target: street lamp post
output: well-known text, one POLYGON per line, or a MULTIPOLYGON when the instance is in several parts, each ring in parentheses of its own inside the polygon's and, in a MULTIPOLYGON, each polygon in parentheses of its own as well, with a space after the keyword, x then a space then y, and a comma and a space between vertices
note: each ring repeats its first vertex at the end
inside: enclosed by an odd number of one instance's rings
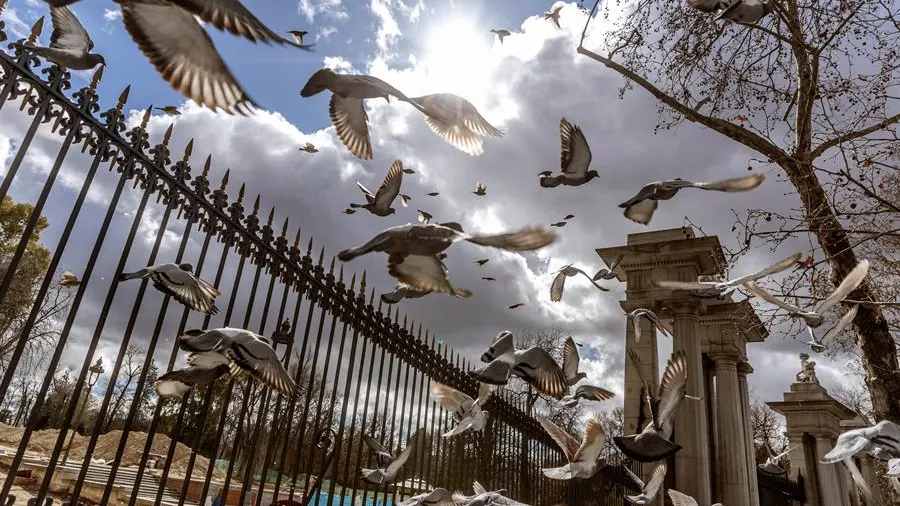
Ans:
MULTIPOLYGON (((76 420, 80 421, 83 416, 84 411, 89 400, 92 389, 96 384, 100 376, 104 373, 104 369, 102 365, 102 358, 98 358, 97 362, 89 368, 89 375, 87 380, 88 386, 87 390, 85 394, 85 399, 81 406, 78 416, 76 420)), ((77 426, 73 429, 61 463, 66 464, 75 434, 77 426)))

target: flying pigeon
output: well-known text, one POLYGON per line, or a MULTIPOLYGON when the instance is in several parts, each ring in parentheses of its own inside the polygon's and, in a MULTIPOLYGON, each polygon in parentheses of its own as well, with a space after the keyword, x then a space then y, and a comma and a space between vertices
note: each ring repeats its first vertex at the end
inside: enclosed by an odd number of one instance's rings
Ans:
POLYGON ((563 219, 567 221, 572 219, 576 216, 572 214, 567 214, 563 219))
POLYGON ((83 26, 67 6, 54 6, 50 8, 53 30, 49 47, 39 47, 27 42, 26 45, 30 51, 47 59, 62 67, 73 70, 86 70, 91 69, 98 65, 105 65, 105 61, 102 55, 90 52, 94 47, 94 43, 83 26))
POLYGON ((767 441, 764 445, 767 451, 768 455, 765 463, 758 465, 758 469, 768 474, 777 476, 786 474, 786 471, 777 464, 784 457, 791 453, 792 450, 796 448, 796 446, 792 447, 777 455, 774 454, 767 441))
POLYGON ((584 384, 577 387, 574 395, 568 395, 563 397, 560 401, 560 403, 567 407, 573 407, 578 404, 578 399, 583 399, 587 401, 592 401, 601 402, 615 397, 614 393, 605 389, 590 385, 584 384))
POLYGON ((303 43, 303 37, 309 33, 306 31, 291 30, 286 33, 291 34, 296 43, 302 45, 303 43))
POLYGON ((426 195, 433 197, 439 195, 439 192, 431 192, 426 195))
POLYGON ((541 186, 547 188, 557 187, 561 184, 567 186, 580 186, 599 176, 597 170, 588 170, 592 159, 591 150, 579 125, 573 125, 563 117, 560 121, 560 136, 561 142, 560 161, 561 173, 553 177, 551 171, 541 172, 539 181, 541 186))
POLYGON ((578 371, 580 359, 577 347, 571 336, 568 336, 564 344, 563 351, 563 361, 562 368, 565 375, 567 385, 571 386, 587 376, 586 373, 578 371))
POLYGON ((533 346, 525 350, 515 350, 513 334, 508 331, 501 331, 487 351, 482 355, 481 361, 488 364, 480 368, 468 371, 469 375, 478 381, 495 385, 506 385, 511 374, 517 376, 532 385, 539 392, 554 398, 559 399, 567 393, 567 385, 565 373, 546 350, 537 346, 533 346))
POLYGON ((408 439, 406 448, 395 459, 392 455, 384 446, 367 434, 362 434, 366 443, 376 455, 377 469, 362 469, 361 474, 364 480, 373 484, 385 484, 393 482, 397 477, 398 471, 406 462, 410 456, 415 446, 413 438, 408 439))
POLYGON ((425 115, 425 121, 433 132, 458 149, 472 156, 477 156, 483 154, 483 141, 481 136, 501 137, 504 133, 490 124, 477 110, 472 104, 463 98, 449 93, 438 93, 410 99, 420 105, 425 115))
POLYGON ((433 217, 434 216, 429 213, 425 211, 421 210, 417 210, 418 216, 417 218, 419 222, 428 225, 433 217))
POLYGON ((467 298, 473 294, 470 290, 453 288, 447 276, 448 272, 446 267, 436 255, 410 255, 398 253, 390 253, 387 265, 389 274, 400 283, 416 291, 423 291, 445 293, 460 298, 467 298))
POLYGON ((824 342, 838 335, 851 324, 855 317, 858 309, 858 304, 853 304, 834 326, 829 329, 821 339, 817 339, 813 330, 824 324, 827 311, 836 305, 852 293, 863 281, 867 275, 869 267, 869 261, 864 259, 857 264, 834 291, 826 298, 816 303, 811 312, 807 311, 783 301, 777 298, 751 281, 744 283, 744 287, 753 295, 786 310, 792 318, 799 318, 804 321, 812 340, 808 344, 814 352, 823 352, 826 348, 824 342))
MULTIPOLYGON (((672 502, 672 506, 699 506, 697 502, 694 498, 690 496, 673 489, 668 489, 667 492, 672 502)), ((723 506, 722 503, 715 503, 711 506, 723 506)))
POLYGON ((489 32, 496 34, 501 44, 503 43, 504 37, 511 35, 511 31, 504 29, 493 29, 489 32))
POLYGON ((155 109, 159 110, 170 116, 177 116, 181 115, 181 113, 176 106, 170 105, 166 106, 160 107, 155 107, 155 109))
POLYGON ((630 319, 634 331, 635 343, 639 343, 641 336, 640 318, 645 318, 655 326, 664 336, 671 337, 672 330, 665 326, 656 314, 651 310, 643 308, 637 308, 626 315, 630 319))
POLYGON ((60 286, 65 287, 72 287, 77 286, 81 284, 81 280, 75 274, 70 271, 64 271, 59 282, 60 286))
POLYGON ((406 174, 415 174, 416 172, 415 170, 408 168, 404 168, 403 171, 406 174))
POLYGON ((560 222, 555 222, 550 225, 550 226, 555 227, 560 227, 558 228, 564 227, 567 223, 567 221, 558 221, 560 222))
POLYGON ((484 280, 489 281, 496 281, 496 278, 492 277, 483 277, 480 279, 484 280))
POLYGON ((621 262, 624 257, 624 254, 619 254, 607 268, 602 268, 594 275, 592 279, 596 281, 600 279, 611 280, 615 279, 620 280, 619 276, 615 271, 618 266, 621 262))
POLYGON ((391 96, 411 104, 422 111, 421 106, 413 102, 404 94, 383 80, 369 75, 339 74, 328 68, 324 68, 315 72, 309 79, 300 92, 300 97, 310 97, 326 90, 332 91, 329 107, 330 118, 341 141, 353 155, 361 159, 372 159, 373 153, 368 128, 368 118, 363 102, 367 99, 383 98, 389 102, 391 96))
POLYGON ((686 397, 695 400, 700 400, 696 397, 687 396, 685 392, 688 374, 686 355, 683 349, 672 353, 657 389, 656 381, 651 386, 645 375, 639 357, 633 348, 628 348, 628 357, 633 363, 644 386, 646 394, 646 401, 651 413, 652 419, 640 434, 614 437, 614 443, 625 455, 640 462, 653 462, 666 459, 681 449, 681 446, 670 441, 674 425, 675 416, 682 401, 686 397))
POLYGON ((482 196, 486 195, 486 186, 484 185, 480 182, 478 182, 475 187, 475 189, 472 193, 478 196, 482 196))
POLYGON ((618 206, 625 209, 624 213, 625 217, 639 224, 648 225, 658 205, 658 201, 671 199, 683 188, 696 188, 706 190, 728 192, 740 192, 752 190, 760 185, 766 177, 762 174, 753 174, 749 176, 729 179, 712 182, 701 182, 697 183, 677 178, 673 180, 657 181, 646 185, 633 197, 618 206))
POLYGON ((774 11, 773 6, 769 1, 753 0, 733 0, 730 2, 720 2, 726 4, 730 3, 732 5, 722 8, 713 19, 716 21, 723 19, 729 20, 737 23, 752 24, 757 22, 764 17, 774 11))
POLYGON ((802 253, 799 252, 793 255, 754 273, 748 274, 732 280, 712 281, 703 281, 699 279, 695 282, 665 281, 656 281, 657 286, 674 290, 687 290, 694 291, 693 295, 704 298, 716 298, 728 296, 739 286, 750 281, 755 281, 767 276, 789 269, 802 257, 802 253))
POLYGON ((117 277, 119 282, 134 279, 143 279, 148 278, 152 281, 155 288, 171 296, 183 304, 196 311, 208 314, 217 314, 218 310, 214 303, 220 292, 209 283, 193 275, 193 265, 186 263, 179 264, 169 263, 144 268, 132 273, 122 273, 117 277))
POLYGON ((504 489, 493 491, 487 491, 484 486, 477 481, 474 481, 473 486, 474 495, 468 497, 460 492, 453 493, 452 499, 457 506, 529 506, 503 496, 507 491, 504 489))
POLYGON ((484 383, 479 383, 477 399, 472 399, 469 395, 442 384, 433 382, 431 388, 431 394, 440 405, 451 414, 456 425, 449 431, 443 434, 443 437, 451 437, 470 429, 483 432, 487 419, 487 411, 482 410, 482 407, 493 393, 497 386, 484 383))
POLYGON ((595 418, 588 419, 585 425, 585 433, 584 440, 580 442, 544 416, 538 415, 537 419, 542 426, 563 451, 568 462, 563 466, 556 468, 542 468, 542 473, 550 479, 567 480, 575 478, 591 478, 606 464, 598 462, 599 456, 605 445, 606 437, 601 423, 595 418))
POLYGON ((584 271, 569 264, 561 269, 556 275, 550 286, 550 300, 554 302, 559 302, 562 297, 565 285, 566 279, 580 274, 587 278, 595 287, 602 291, 608 291, 608 289, 600 285, 595 281, 584 271))
POLYGON ((489 260, 489 259, 484 258, 486 259, 480 259, 473 262, 474 263, 478 264, 479 266, 483 266, 490 261, 489 260))
POLYGON ((516 309, 525 305, 525 303, 516 303, 511 305, 506 309, 511 310, 516 309))
POLYGON ((226 374, 236 376, 242 372, 246 372, 267 386, 287 395, 293 394, 296 390, 296 385, 279 360, 268 338, 243 329, 225 327, 216 329, 206 330, 195 329, 187 331, 179 337, 178 344, 181 349, 190 352, 185 369, 171 371, 161 376, 154 384, 159 397, 180 397, 194 386, 207 384, 226 374))
POLYGON ((339 252, 338 257, 341 261, 346 262, 372 252, 382 252, 406 255, 435 255, 444 251, 456 242, 466 241, 483 246, 493 247, 511 251, 532 251, 548 245, 555 241, 556 237, 552 232, 538 228, 525 228, 511 233, 491 235, 473 235, 463 232, 462 228, 456 221, 441 224, 414 225, 410 224, 388 228, 364 244, 339 252))
POLYGON ((544 13, 544 20, 552 20, 557 27, 557 28, 561 28, 559 21, 560 10, 564 6, 560 5, 555 8, 551 11, 544 13))
POLYGON ((742 0, 687 0, 687 3, 693 8, 705 13, 715 13, 719 11, 723 11, 731 8, 742 2, 742 0))
POLYGON ((319 151, 315 146, 315 145, 309 142, 305 142, 305 146, 299 148, 298 147, 299 151, 304 151, 308 153, 315 153, 319 151))
POLYGON ((626 466, 623 467, 630 478, 636 482, 641 489, 641 494, 634 496, 626 496, 626 500, 634 504, 645 505, 653 502, 663 483, 667 470, 667 466, 664 460, 657 464, 651 473, 649 480, 646 484, 626 466))
POLYGON ((884 420, 870 427, 848 430, 839 435, 834 447, 821 459, 822 463, 831 464, 848 459, 861 452, 865 452, 870 456, 878 460, 889 461, 900 457, 900 425, 888 420, 884 420))
POLYGON ((407 207, 410 197, 399 193, 401 188, 403 173, 401 160, 395 160, 389 169, 381 185, 374 194, 358 181, 356 183, 367 199, 367 204, 359 204, 351 203, 350 208, 362 208, 367 210, 373 214, 384 217, 395 213, 395 209, 391 205, 396 197, 400 197, 402 206, 407 207))
POLYGON ((455 506, 455 503, 452 499, 452 494, 446 488, 437 487, 431 491, 412 496, 405 500, 397 503, 397 506, 455 506))
MULTIPOLYGON (((862 474, 855 462, 851 457, 842 461, 850 473, 852 480, 859 490, 864 503, 864 504, 868 505, 881 506, 881 501, 876 498, 868 482, 862 474)), ((889 480, 893 481, 895 478, 889 476, 889 480)), ((888 471, 887 475, 891 475, 891 471, 888 471)))
POLYGON ((392 292, 382 294, 380 297, 381 301, 386 304, 394 304, 399 302, 405 298, 409 299, 416 298, 420 298, 433 292, 431 290, 419 290, 404 284, 399 283, 392 292))
POLYGON ((356 213, 356 209, 346 208, 341 212, 344 214, 354 214, 356 213))

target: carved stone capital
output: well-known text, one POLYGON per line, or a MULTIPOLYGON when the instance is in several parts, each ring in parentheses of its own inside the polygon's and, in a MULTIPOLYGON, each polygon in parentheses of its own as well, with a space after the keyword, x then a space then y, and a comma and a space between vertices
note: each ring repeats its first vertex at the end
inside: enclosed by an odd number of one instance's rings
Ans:
POLYGON ((737 368, 738 374, 745 376, 754 372, 753 367, 749 363, 745 361, 738 362, 737 368))
POLYGON ((707 355, 714 361, 716 370, 725 369, 737 369, 738 365, 741 361, 741 357, 737 353, 715 352, 707 355))

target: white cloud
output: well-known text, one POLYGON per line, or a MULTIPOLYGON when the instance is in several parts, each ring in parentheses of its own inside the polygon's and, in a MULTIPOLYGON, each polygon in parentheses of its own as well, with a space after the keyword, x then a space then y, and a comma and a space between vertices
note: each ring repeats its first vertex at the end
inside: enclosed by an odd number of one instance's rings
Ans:
POLYGON ((336 27, 330 25, 320 28, 317 33, 315 40, 318 41, 321 39, 330 39, 332 35, 334 35, 338 31, 336 27))
POLYGON ((372 12, 378 20, 378 28, 376 34, 376 42, 381 58, 385 60, 390 60, 393 56, 391 52, 391 48, 394 43, 402 34, 391 8, 392 0, 371 0, 370 7, 372 12))
POLYGON ((30 33, 31 26, 20 19, 16 10, 12 8, 7 8, 7 10, 3 12, 3 16, 2 18, 5 23, 7 33, 11 35, 10 39, 15 40, 27 38, 30 33))
POLYGON ((299 0, 299 10, 306 18, 308 22, 312 23, 316 17, 320 15, 337 20, 342 20, 348 18, 348 13, 342 4, 342 0, 299 0))
POLYGON ((122 13, 120 9, 104 9, 103 19, 112 22, 121 19, 122 13))

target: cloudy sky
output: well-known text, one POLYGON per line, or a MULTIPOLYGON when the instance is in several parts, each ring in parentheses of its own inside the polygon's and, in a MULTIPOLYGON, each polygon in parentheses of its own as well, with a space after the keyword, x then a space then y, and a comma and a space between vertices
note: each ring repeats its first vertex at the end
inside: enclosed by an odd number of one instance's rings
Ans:
MULTIPOLYGON (((771 173, 760 190, 742 195, 685 193, 661 205, 649 228, 626 220, 617 206, 648 181, 678 177, 700 181, 745 175, 752 155, 740 145, 692 125, 655 134, 656 114, 654 100, 639 91, 618 98, 623 79, 575 52, 586 14, 573 2, 563 4, 560 30, 539 15, 555 5, 548 1, 301 0, 297 3, 248 1, 247 6, 276 32, 303 28, 316 43, 315 53, 253 44, 214 30, 210 32, 224 59, 253 98, 266 110, 248 119, 216 114, 188 103, 165 83, 132 43, 113 3, 90 0, 73 7, 109 64, 100 87, 102 111, 112 106, 121 89, 131 83, 129 125, 134 125, 147 105, 178 105, 182 113, 175 121, 171 144, 173 163, 189 139, 194 138, 193 165, 196 176, 206 155, 212 155, 211 179, 216 187, 226 169, 231 169, 230 194, 246 181, 247 207, 260 194, 263 216, 275 205, 277 225, 287 217, 329 255, 364 241, 385 227, 416 221, 416 209, 425 209, 441 221, 460 221, 467 231, 496 232, 528 225, 547 225, 572 212, 576 217, 559 230, 560 241, 536 254, 518 255, 461 244, 449 250, 448 264, 453 285, 476 292, 466 300, 437 295, 400 303, 403 312, 468 357, 477 357, 500 329, 563 327, 584 343, 585 369, 603 378, 597 382, 621 394, 625 319, 618 302, 624 295, 624 285, 608 283, 613 290, 602 294, 582 279, 570 278, 562 303, 549 302, 549 284, 555 271, 571 262, 591 273, 604 266, 593 249, 625 244, 627 234, 678 227, 689 220, 726 244, 734 244, 733 217, 750 206, 785 210, 795 205, 790 188, 771 173), (487 138, 483 156, 469 157, 432 134, 419 113, 406 104, 373 100, 368 103, 374 160, 358 161, 342 146, 328 120, 328 94, 302 99, 297 93, 311 73, 325 65, 342 72, 372 73, 412 96, 438 92, 452 92, 469 99, 492 124, 506 131, 502 139, 487 138), (536 173, 559 168, 559 118, 581 125, 593 151, 593 166, 601 177, 579 188, 540 189, 536 173), (365 213, 340 214, 348 203, 362 201, 354 180, 376 188, 395 158, 417 172, 404 177, 402 192, 413 197, 410 206, 385 219, 365 213), (514 33, 501 46, 488 30, 505 27, 514 33), (307 140, 320 148, 314 155, 296 151, 307 140), (487 185, 487 197, 472 195, 476 181, 487 185), (472 264, 478 258, 491 258, 483 268, 472 264), (511 312, 506 307, 519 301, 527 304, 511 312)), ((797 354, 808 348, 776 328, 766 343, 751 345, 748 352, 756 373, 749 378, 752 391, 759 398, 778 400, 799 368, 797 354)), ((88 197, 89 202, 61 266, 76 270, 91 248, 116 181, 102 170, 88 197)), ((75 152, 68 156, 44 213, 52 223, 43 240, 52 250, 81 185, 90 159, 75 152)), ((58 150, 59 137, 41 127, 10 193, 16 200, 36 201, 58 150)), ((64 363, 81 366, 85 348, 109 284, 87 292, 64 363)), ((8 103, 0 112, 0 169, 6 172, 31 120, 8 103)), ((46 8, 40 0, 12 0, 5 16, 10 38, 19 38, 46 8)), ((114 306, 104 330, 99 352, 110 360, 128 320, 131 305, 114 306)), ((370 284, 380 292, 393 288, 381 255, 369 255, 344 266, 350 272, 368 271, 370 284)), ((141 194, 126 186, 109 237, 126 236, 141 194)), ((133 248, 150 249, 164 208, 150 201, 133 248)), ((818 375, 825 388, 834 388, 844 380, 844 363, 818 356, 818 375)), ((174 258, 185 224, 172 216, 158 257, 161 262, 174 258)), ((734 273, 744 273, 796 251, 762 249, 744 258, 734 273)), ((95 275, 108 283, 121 253, 111 246, 104 249, 95 275)), ((150 123, 151 142, 157 142, 173 119, 155 114, 150 123)), ((167 360, 176 321, 165 322, 160 360, 167 360)), ((156 314, 133 332, 135 341, 147 340, 156 314)), ((202 237, 195 232, 185 258, 196 256, 202 237)), ((85 86, 90 74, 75 73, 72 88, 85 86)), ((661 337, 660 357, 667 357, 672 344, 661 337)), ((136 252, 125 265, 130 269, 141 266, 136 252)), ((587 38, 587 47, 599 47, 599 35, 587 38)), ((132 297, 136 290, 123 286, 119 293, 132 297)))

